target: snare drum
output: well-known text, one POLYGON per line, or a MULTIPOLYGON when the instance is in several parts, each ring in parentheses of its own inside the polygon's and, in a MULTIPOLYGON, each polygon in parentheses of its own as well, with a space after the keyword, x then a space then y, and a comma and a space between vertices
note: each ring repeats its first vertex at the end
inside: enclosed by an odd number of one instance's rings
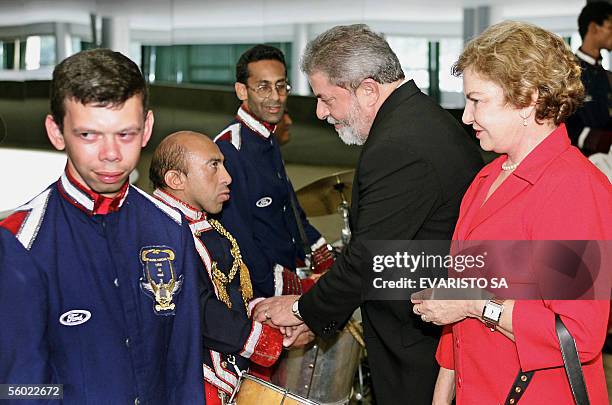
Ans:
POLYGON ((270 405, 318 405, 320 404, 291 393, 284 389, 254 376, 244 373, 240 378, 237 388, 228 405, 259 405, 263 404, 270 405))
POLYGON ((302 349, 295 349, 284 351, 278 364, 273 372, 271 379, 276 384, 287 388, 293 392, 323 405, 341 405, 349 403, 355 374, 359 365, 362 351, 363 334, 360 322, 361 315, 358 309, 346 328, 337 334, 333 339, 325 340, 318 338, 310 345, 302 349))

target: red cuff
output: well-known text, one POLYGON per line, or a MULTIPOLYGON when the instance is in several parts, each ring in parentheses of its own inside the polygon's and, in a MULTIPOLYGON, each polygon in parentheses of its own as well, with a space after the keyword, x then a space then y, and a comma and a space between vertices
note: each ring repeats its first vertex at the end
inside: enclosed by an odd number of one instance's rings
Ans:
POLYGON ((282 343, 283 341, 283 336, 278 329, 272 327, 267 325, 263 325, 262 333, 258 341, 250 358, 251 361, 261 366, 269 367, 275 363, 281 354, 283 347, 282 343))
POLYGON ((283 279, 283 284, 282 295, 302 295, 302 286, 300 278, 295 273, 291 271, 284 267, 282 275, 283 279))
POLYGON ((315 284, 315 280, 308 278, 304 279, 302 279, 300 280, 302 292, 302 294, 304 294, 310 290, 314 285, 315 284))
POLYGON ((333 249, 329 244, 325 244, 313 252, 314 269, 314 273, 318 274, 322 273, 327 270, 332 266, 334 262, 333 249))

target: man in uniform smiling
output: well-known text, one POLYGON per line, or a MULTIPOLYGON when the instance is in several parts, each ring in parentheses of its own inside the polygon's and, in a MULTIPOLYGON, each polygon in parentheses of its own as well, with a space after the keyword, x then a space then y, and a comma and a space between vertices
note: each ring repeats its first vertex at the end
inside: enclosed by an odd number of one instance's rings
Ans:
POLYGON ((257 45, 244 53, 237 62, 235 92, 242 103, 233 122, 214 139, 226 159, 226 167, 233 180, 230 199, 225 205, 221 215, 222 222, 237 238, 250 269, 256 296, 269 296, 285 294, 301 294, 315 282, 310 279, 300 280, 295 273, 296 264, 304 263, 306 250, 311 250, 316 272, 322 272, 333 264, 331 248, 320 234, 307 220, 295 197, 294 191, 285 171, 278 142, 272 134, 276 126, 283 117, 290 89, 284 56, 279 49, 265 45, 257 45))

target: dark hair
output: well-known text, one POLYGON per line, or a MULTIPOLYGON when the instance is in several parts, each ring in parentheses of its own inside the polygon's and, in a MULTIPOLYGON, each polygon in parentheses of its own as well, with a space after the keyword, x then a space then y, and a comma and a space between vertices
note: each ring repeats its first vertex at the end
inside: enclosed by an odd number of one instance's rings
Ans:
POLYGON ((238 60, 236 67, 236 81, 240 83, 246 84, 249 76, 248 67, 249 63, 265 60, 276 60, 282 63, 286 70, 286 63, 282 51, 277 48, 267 45, 256 45, 243 53, 238 60))
POLYGON ((154 152, 149 169, 149 178, 154 188, 163 188, 167 186, 164 176, 170 170, 176 170, 186 175, 188 174, 188 166, 186 158, 188 151, 179 143, 174 141, 174 137, 171 135, 163 139, 154 152))
POLYGON ((612 4, 607 1, 590 2, 583 8, 578 18, 578 23, 579 33, 582 39, 585 37, 590 23, 594 22, 598 25, 603 25, 606 20, 612 16, 612 4))
POLYGON ((148 93, 146 83, 137 65, 131 60, 122 54, 108 49, 93 49, 80 52, 65 59, 54 68, 50 92, 50 107, 53 118, 58 127, 63 131, 63 121, 65 113, 65 100, 72 99, 85 105, 90 104, 101 106, 120 106, 129 99, 138 94, 142 97, 143 111, 146 111, 148 103, 148 93))

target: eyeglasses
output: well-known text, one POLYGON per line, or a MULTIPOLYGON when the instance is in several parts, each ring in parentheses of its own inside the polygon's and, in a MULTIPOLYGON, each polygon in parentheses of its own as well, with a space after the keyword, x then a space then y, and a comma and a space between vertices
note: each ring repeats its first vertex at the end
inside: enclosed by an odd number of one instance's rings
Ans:
POLYGON ((259 96, 264 99, 269 97, 272 95, 273 89, 276 89, 277 94, 280 96, 286 96, 291 90, 291 86, 287 83, 277 83, 274 87, 269 84, 262 84, 254 88, 247 85, 247 87, 255 92, 259 96))

